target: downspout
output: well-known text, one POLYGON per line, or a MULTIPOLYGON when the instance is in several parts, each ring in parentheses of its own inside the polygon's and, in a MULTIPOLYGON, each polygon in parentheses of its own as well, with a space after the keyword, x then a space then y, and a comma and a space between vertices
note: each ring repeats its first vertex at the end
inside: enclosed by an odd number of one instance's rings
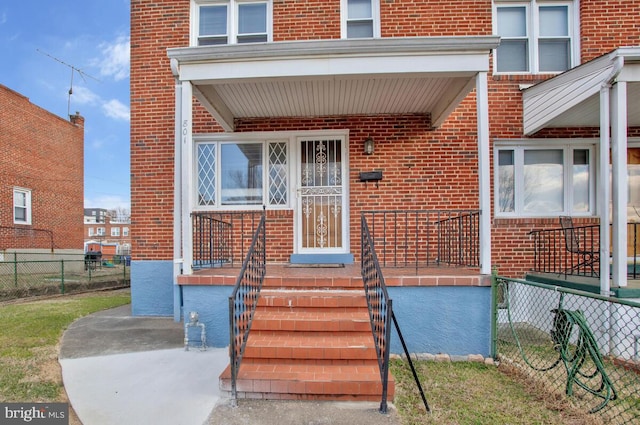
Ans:
POLYGON ((476 95, 478 146, 479 201, 480 211, 479 233, 480 245, 480 273, 486 275, 490 275, 492 271, 491 260, 491 226, 490 175, 489 131, 488 102, 487 72, 479 72, 476 77, 476 95))
POLYGON ((171 69, 173 74, 176 79, 175 90, 175 111, 174 169, 174 200, 173 223, 173 267, 174 297, 174 321, 180 322, 182 317, 182 293, 181 288, 177 283, 177 278, 182 272, 182 266, 183 262, 182 253, 182 210, 181 206, 182 202, 181 190, 182 186, 182 165, 181 133, 182 91, 182 85, 178 78, 179 73, 178 64, 175 59, 171 59, 171 69))

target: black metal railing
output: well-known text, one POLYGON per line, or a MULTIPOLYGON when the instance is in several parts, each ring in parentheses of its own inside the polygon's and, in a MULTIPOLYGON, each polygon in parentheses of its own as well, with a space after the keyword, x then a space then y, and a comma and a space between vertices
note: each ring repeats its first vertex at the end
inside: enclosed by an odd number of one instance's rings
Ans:
POLYGON ((389 296, 375 251, 371 234, 368 227, 366 217, 362 214, 361 221, 361 270, 373 336, 376 350, 382 385, 382 392, 380 408, 381 413, 387 413, 388 378, 391 337, 391 322, 393 321, 426 409, 428 412, 429 408, 403 337, 393 311, 392 301, 389 296))
POLYGON ((251 211, 247 212, 192 212, 193 249, 193 268, 209 268, 235 265, 244 258, 251 243, 257 221, 263 213, 259 211, 251 211))
POLYGON ((237 403, 237 378, 252 323, 253 318, 266 271, 266 232, 265 215, 263 214, 256 229, 232 294, 229 298, 230 352, 230 363, 232 394, 232 403, 237 403))
POLYGON ((630 247, 628 254, 630 256, 630 260, 628 263, 628 274, 630 278, 635 279, 640 279, 640 258, 639 260, 640 252, 640 248, 639 246, 640 242, 638 239, 638 234, 640 227, 640 223, 627 223, 627 235, 630 247))
POLYGON ((365 211, 361 214, 367 218, 372 238, 382 267, 405 267, 414 266, 416 270, 420 267, 447 266, 462 267, 479 267, 479 210, 384 210, 382 211, 365 211))
MULTIPOLYGON (((599 257, 600 229, 598 224, 579 226, 568 229, 559 228, 555 229, 534 230, 529 233, 533 243, 533 262, 532 271, 536 272, 593 277, 599 276, 601 268, 601 261, 599 257)), ((627 223, 627 249, 626 256, 628 277, 632 279, 640 279, 639 246, 638 235, 640 228, 640 223, 627 223)), ((605 262, 605 271, 609 263, 605 262)))
POLYGON ((557 228, 553 229, 534 230, 528 233, 533 240, 534 256, 532 271, 538 272, 594 277, 598 277, 600 272, 599 245, 600 236, 599 231, 599 225, 578 226, 568 229, 557 228))

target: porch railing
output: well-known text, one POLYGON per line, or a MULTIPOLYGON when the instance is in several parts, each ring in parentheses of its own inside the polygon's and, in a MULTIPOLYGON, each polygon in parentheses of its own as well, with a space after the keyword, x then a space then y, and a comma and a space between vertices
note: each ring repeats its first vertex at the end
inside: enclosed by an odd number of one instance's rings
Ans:
POLYGON ((375 251, 372 238, 367 223, 366 217, 361 215, 361 269, 373 336, 376 350, 382 385, 382 392, 380 408, 381 413, 387 413, 387 406, 389 363, 391 338, 391 322, 393 321, 426 409, 429 412, 429 407, 397 321, 393 312, 392 301, 389 296, 375 251))
POLYGON ((237 403, 237 378, 252 323, 253 318, 266 272, 266 242, 265 215, 263 214, 256 229, 231 296, 229 298, 230 352, 230 363, 232 394, 232 403, 237 403))
MULTIPOLYGON (((594 225, 578 226, 573 228, 573 233, 579 244, 572 247, 567 241, 567 235, 562 228, 534 230, 529 233, 533 243, 533 262, 532 271, 562 275, 573 275, 591 277, 599 276, 602 262, 599 257, 600 225, 594 225)), ((638 233, 640 229, 640 223, 627 223, 628 245, 626 254, 628 275, 629 278, 636 279, 640 277, 640 267, 638 233)))
POLYGON ((479 267, 479 210, 384 210, 382 211, 366 211, 362 213, 367 220, 379 260, 383 267, 423 267, 436 266, 479 267))
POLYGON ((193 250, 193 268, 197 269, 230 266, 235 266, 245 257, 252 240, 257 223, 263 213, 259 211, 251 211, 247 212, 192 212, 193 250))

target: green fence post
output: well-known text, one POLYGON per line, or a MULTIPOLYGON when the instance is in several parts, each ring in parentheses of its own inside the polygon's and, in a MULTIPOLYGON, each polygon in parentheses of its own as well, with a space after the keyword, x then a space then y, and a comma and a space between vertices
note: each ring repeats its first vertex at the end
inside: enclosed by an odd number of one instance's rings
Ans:
POLYGON ((18 276, 17 257, 17 253, 14 253, 14 283, 15 287, 18 287, 18 276))
POLYGON ((498 316, 497 305, 498 289, 497 285, 498 279, 497 272, 497 268, 493 268, 491 279, 492 284, 491 297, 492 302, 491 309, 492 313, 491 330, 491 355, 494 360, 497 360, 497 324, 498 316))
POLYGON ((64 276, 64 261, 62 258, 61 263, 61 294, 63 294, 65 293, 64 276))

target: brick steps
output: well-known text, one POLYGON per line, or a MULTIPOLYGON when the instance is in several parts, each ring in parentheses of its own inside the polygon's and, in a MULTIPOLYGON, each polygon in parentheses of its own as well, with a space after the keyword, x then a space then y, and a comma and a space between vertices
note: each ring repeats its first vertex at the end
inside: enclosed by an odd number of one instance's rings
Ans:
MULTIPOLYGON (((242 363, 237 381, 237 389, 239 398, 287 399, 300 400, 325 400, 380 401, 382 389, 379 370, 377 364, 367 365, 318 365, 294 364, 242 363)), ((230 371, 227 367, 220 378, 221 389, 227 391, 231 390, 230 371)), ((391 400, 394 390, 394 385, 391 379, 388 387, 391 400)))
POLYGON ((273 311, 257 310, 255 313, 255 321, 252 327, 252 336, 254 331, 266 330, 303 332, 307 331, 322 332, 371 332, 371 326, 367 312, 355 311, 333 311, 329 312, 315 311, 295 311, 286 310, 277 310, 273 311))
MULTIPOLYGON (((360 282, 358 289, 345 289, 344 284, 338 288, 316 286, 321 279, 305 279, 304 284, 286 283, 286 287, 263 287, 237 380, 238 398, 259 398, 263 399, 381 401, 382 387, 365 295, 360 282)), ((231 392, 230 368, 227 368, 220 377, 220 387, 222 391, 231 392)), ((388 400, 393 400, 394 388, 393 378, 389 375, 388 400)))

